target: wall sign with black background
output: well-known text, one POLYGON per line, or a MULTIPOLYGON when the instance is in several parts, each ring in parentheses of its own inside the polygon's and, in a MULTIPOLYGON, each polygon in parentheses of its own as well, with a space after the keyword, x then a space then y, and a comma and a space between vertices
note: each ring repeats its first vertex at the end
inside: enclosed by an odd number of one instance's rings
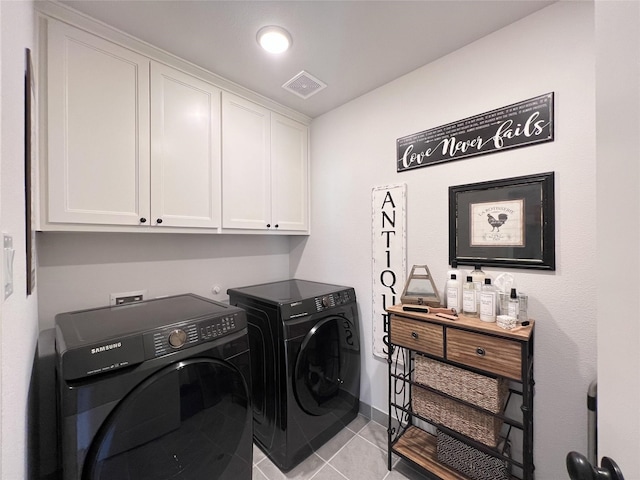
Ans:
POLYGON ((441 126, 397 139, 397 171, 399 172, 455 160, 554 140, 553 115, 554 92, 546 94, 441 126))

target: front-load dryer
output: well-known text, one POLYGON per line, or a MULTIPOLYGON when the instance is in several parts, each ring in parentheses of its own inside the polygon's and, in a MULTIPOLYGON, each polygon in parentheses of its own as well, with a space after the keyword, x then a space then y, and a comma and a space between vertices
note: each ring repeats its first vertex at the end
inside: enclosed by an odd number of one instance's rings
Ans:
POLYGON ((360 375, 360 345, 358 317, 355 293, 353 288, 300 280, 278 282, 228 289, 230 303, 247 311, 251 355, 252 395, 254 426, 254 441, 282 471, 290 470, 342 429, 357 416, 359 409, 360 375))
POLYGON ((252 479, 252 417, 250 401, 250 359, 245 313, 239 308, 219 303, 191 294, 185 294, 132 304, 65 313, 56 316, 56 340, 58 405, 62 453, 63 480, 218 480, 252 479))

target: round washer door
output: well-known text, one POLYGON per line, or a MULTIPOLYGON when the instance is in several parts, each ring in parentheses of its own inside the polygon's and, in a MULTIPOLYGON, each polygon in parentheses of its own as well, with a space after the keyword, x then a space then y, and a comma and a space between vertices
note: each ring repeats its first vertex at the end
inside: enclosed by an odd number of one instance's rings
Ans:
POLYGON ((114 409, 99 430, 87 453, 82 480, 147 480, 233 478, 251 478, 252 456, 251 411, 246 383, 237 369, 228 363, 210 358, 198 358, 175 363, 156 372, 131 391, 114 409))
POLYGON ((300 407, 309 414, 318 416, 350 409, 359 388, 359 343, 352 321, 340 316, 332 316, 321 320, 308 332, 301 344, 295 366, 294 391, 300 407))

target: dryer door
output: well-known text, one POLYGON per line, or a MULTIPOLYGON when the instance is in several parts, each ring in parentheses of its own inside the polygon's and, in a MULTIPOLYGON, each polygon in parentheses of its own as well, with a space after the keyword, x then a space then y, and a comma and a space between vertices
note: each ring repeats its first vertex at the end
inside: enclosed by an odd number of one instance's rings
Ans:
POLYGON ((353 322, 345 317, 339 316, 332 316, 320 320, 307 334, 301 342, 299 352, 296 359, 294 379, 294 391, 300 407, 306 412, 312 415, 324 415, 330 413, 337 415, 352 409, 354 401, 358 402, 359 392, 359 344, 353 322))
POLYGON ((251 412, 247 387, 242 376, 235 367, 222 361, 210 358, 194 358, 169 365, 150 376, 127 395, 112 412, 101 427, 88 452, 82 476, 82 480, 142 480, 234 478, 250 479, 252 467, 251 412))

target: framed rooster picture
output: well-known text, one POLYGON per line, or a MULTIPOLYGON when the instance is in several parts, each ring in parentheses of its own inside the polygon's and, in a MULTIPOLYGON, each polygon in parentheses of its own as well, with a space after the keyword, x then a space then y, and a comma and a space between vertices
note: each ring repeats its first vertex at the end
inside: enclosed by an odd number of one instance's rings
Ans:
POLYGON ((553 171, 539 174, 449 187, 449 262, 457 261, 458 265, 474 265, 555 270, 554 175, 553 171))

